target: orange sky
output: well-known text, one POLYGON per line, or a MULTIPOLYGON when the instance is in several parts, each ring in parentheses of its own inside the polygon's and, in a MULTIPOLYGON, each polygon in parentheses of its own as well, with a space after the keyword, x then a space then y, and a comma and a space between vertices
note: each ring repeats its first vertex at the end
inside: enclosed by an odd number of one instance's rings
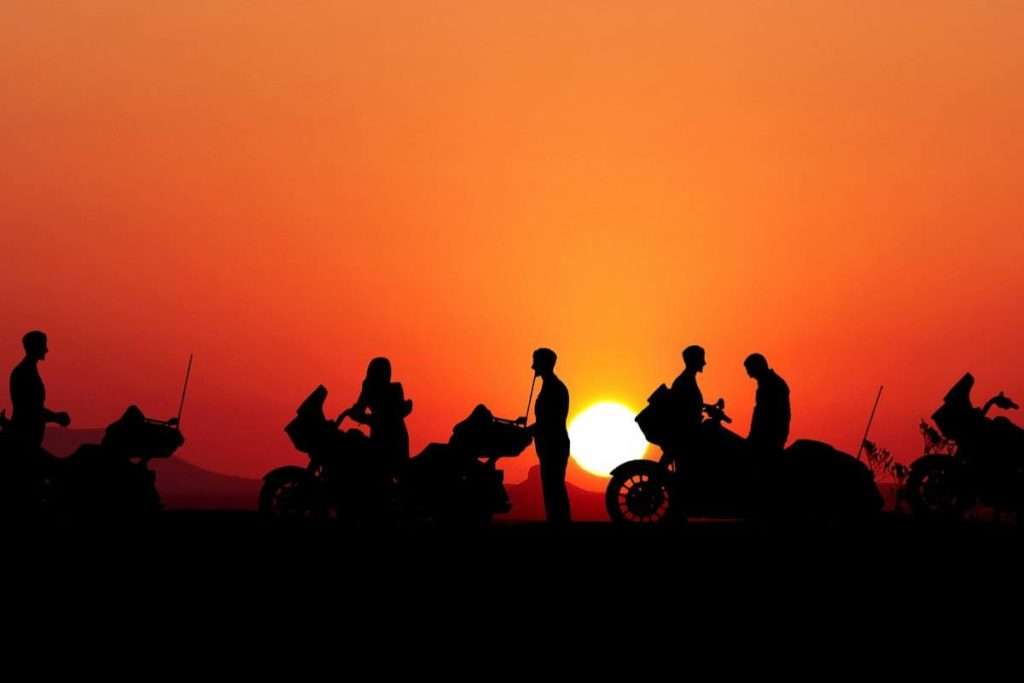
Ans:
MULTIPOLYGON (((42 367, 53 407, 70 410, 77 426, 106 425, 133 401, 152 414, 173 415, 186 355, 197 353, 182 455, 208 468, 257 476, 276 464, 302 461, 281 430, 300 400, 320 381, 330 388, 332 412, 350 405, 369 357, 388 354, 416 407, 409 423, 415 449, 447 435, 478 401, 511 418, 526 404, 531 349, 541 344, 557 348, 574 410, 608 397, 639 407, 653 388, 678 374, 680 348, 697 342, 709 349, 704 396, 722 396, 745 434, 755 388, 740 365, 747 352, 762 351, 792 386, 795 436, 827 439, 850 451, 859 439, 878 384, 887 385, 873 435, 907 460, 919 449, 916 427, 964 370, 976 372, 978 402, 997 389, 1024 400, 1020 293, 1024 284, 1024 179, 1024 3, 951 1, 831 3, 584 2, 90 2, 5 3, 0 9, 1 286, 6 310, 0 322, 0 360, 17 363, 21 333, 36 326, 50 332, 52 356, 42 367)), ((523 477, 533 455, 507 466, 512 481, 523 477)))

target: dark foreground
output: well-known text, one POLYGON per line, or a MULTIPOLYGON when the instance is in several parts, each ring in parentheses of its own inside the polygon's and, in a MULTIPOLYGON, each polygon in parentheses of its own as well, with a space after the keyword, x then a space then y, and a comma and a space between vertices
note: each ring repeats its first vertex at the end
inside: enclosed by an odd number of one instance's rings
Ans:
POLYGON ((538 523, 499 524, 482 531, 457 533, 428 530, 355 531, 332 525, 265 524, 253 513, 175 512, 148 526, 5 529, 4 577, 9 620, 36 620, 41 631, 93 632, 110 641, 98 619, 150 640, 152 627, 192 647, 199 642, 217 645, 246 633, 244 659, 260 661, 249 639, 253 633, 274 642, 291 639, 301 651, 314 636, 329 640, 328 654, 341 644, 427 641, 444 662, 465 643, 483 641, 506 657, 544 645, 565 653, 570 634, 587 633, 617 645, 600 646, 602 658, 629 641, 645 644, 658 637, 691 652, 701 649, 680 635, 686 631, 717 642, 776 636, 791 644, 796 631, 862 648, 873 639, 897 633, 973 628, 1019 614, 1024 571, 1024 531, 989 523, 925 525, 895 515, 858 527, 782 527, 740 522, 693 522, 682 528, 635 529, 590 522, 559 531, 538 523))
POLYGON ((735 520, 693 520, 680 527, 625 527, 604 523, 578 523, 561 530, 542 523, 497 522, 487 529, 454 531, 431 528, 354 529, 334 523, 271 523, 250 512, 172 511, 147 524, 52 526, 9 526, 4 529, 8 547, 32 548, 29 557, 72 554, 79 559, 85 556, 100 564, 123 553, 155 560, 150 571, 177 564, 189 567, 189 574, 216 573, 218 567, 245 566, 248 573, 310 565, 339 571, 392 570, 413 574, 451 570, 470 576, 515 575, 518 569, 529 568, 528 574, 538 572, 540 567, 558 567, 570 572, 596 576, 623 570, 630 575, 670 575, 687 570, 738 562, 752 572, 762 571, 764 562, 779 568, 794 564, 836 563, 837 567, 865 564, 934 563, 938 566, 994 560, 1004 563, 1015 561, 1024 547, 1024 530, 1013 524, 976 521, 952 524, 922 523, 902 515, 889 514, 860 525, 784 525, 735 520))

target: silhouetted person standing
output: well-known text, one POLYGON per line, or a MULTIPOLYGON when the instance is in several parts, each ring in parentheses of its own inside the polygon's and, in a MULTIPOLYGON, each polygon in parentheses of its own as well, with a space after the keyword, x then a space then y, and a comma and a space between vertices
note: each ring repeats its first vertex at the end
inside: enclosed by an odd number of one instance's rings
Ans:
POLYGON ((749 376, 757 381, 755 404, 748 441, 756 453, 770 455, 781 453, 788 438, 791 416, 789 387, 785 381, 770 368, 765 357, 758 353, 753 353, 746 358, 744 365, 749 376))
POLYGON ((391 381, 392 371, 390 360, 378 356, 369 363, 361 392, 355 404, 339 416, 338 423, 346 415, 357 422, 370 426, 370 444, 384 459, 393 472, 409 459, 409 437, 404 418, 412 412, 412 401, 405 399, 402 384, 391 381))
POLYGON ((541 348, 534 351, 532 368, 544 383, 536 399, 533 432, 536 450, 540 463, 543 494, 547 519, 550 523, 564 525, 571 521, 569 500, 565 482, 565 476, 569 457, 570 443, 566 425, 569 407, 569 393, 565 385, 554 373, 557 356, 551 349, 541 348))
POLYGON ((46 358, 48 351, 46 335, 40 331, 31 331, 24 336, 22 341, 26 356, 13 370, 10 377, 10 392, 13 411, 10 427, 17 448, 27 454, 34 454, 41 449, 47 423, 55 423, 66 428, 70 423, 70 416, 65 412, 54 412, 45 407, 45 387, 38 370, 38 363, 46 358))

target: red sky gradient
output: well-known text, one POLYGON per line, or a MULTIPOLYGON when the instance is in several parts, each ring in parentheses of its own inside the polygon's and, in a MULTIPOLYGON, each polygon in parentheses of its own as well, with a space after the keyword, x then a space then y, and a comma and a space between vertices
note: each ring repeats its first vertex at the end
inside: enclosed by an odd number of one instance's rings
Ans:
MULTIPOLYGON (((478 401, 514 418, 525 405, 533 347, 554 347, 576 411, 602 398, 639 406, 657 385, 675 378, 683 346, 699 342, 709 350, 704 396, 722 396, 745 434, 755 390, 740 364, 747 353, 761 350, 792 386, 794 437, 820 438, 854 450, 879 383, 887 386, 872 436, 907 460, 920 451, 916 426, 966 369, 977 374, 977 401, 1000 389, 1024 400, 1020 293, 1024 284, 1024 3, 931 0, 916 2, 627 2, 146 2, 6 2, 0 9, 1 292, 0 359, 7 369, 20 359, 20 335, 33 327, 50 332, 51 357, 42 367, 53 407, 70 411, 76 426, 106 425, 132 401, 155 415, 173 415, 187 354, 197 353, 182 455, 207 468, 254 476, 284 462, 300 462, 281 429, 317 382, 328 385, 332 413, 350 405, 370 356, 388 354, 416 409, 408 421, 415 449, 446 436, 478 401)), ((535 459, 531 452, 507 466, 510 481, 521 479, 535 459)))

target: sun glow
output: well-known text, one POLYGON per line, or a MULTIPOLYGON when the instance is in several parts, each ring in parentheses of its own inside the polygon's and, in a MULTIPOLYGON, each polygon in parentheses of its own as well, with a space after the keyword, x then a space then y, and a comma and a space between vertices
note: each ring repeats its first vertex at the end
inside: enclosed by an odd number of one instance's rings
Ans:
POLYGON ((590 406, 574 418, 569 427, 571 446, 571 455, 584 470, 600 476, 608 476, 615 467, 626 461, 642 458, 647 448, 647 442, 634 420, 635 412, 619 402, 600 402, 590 406))

